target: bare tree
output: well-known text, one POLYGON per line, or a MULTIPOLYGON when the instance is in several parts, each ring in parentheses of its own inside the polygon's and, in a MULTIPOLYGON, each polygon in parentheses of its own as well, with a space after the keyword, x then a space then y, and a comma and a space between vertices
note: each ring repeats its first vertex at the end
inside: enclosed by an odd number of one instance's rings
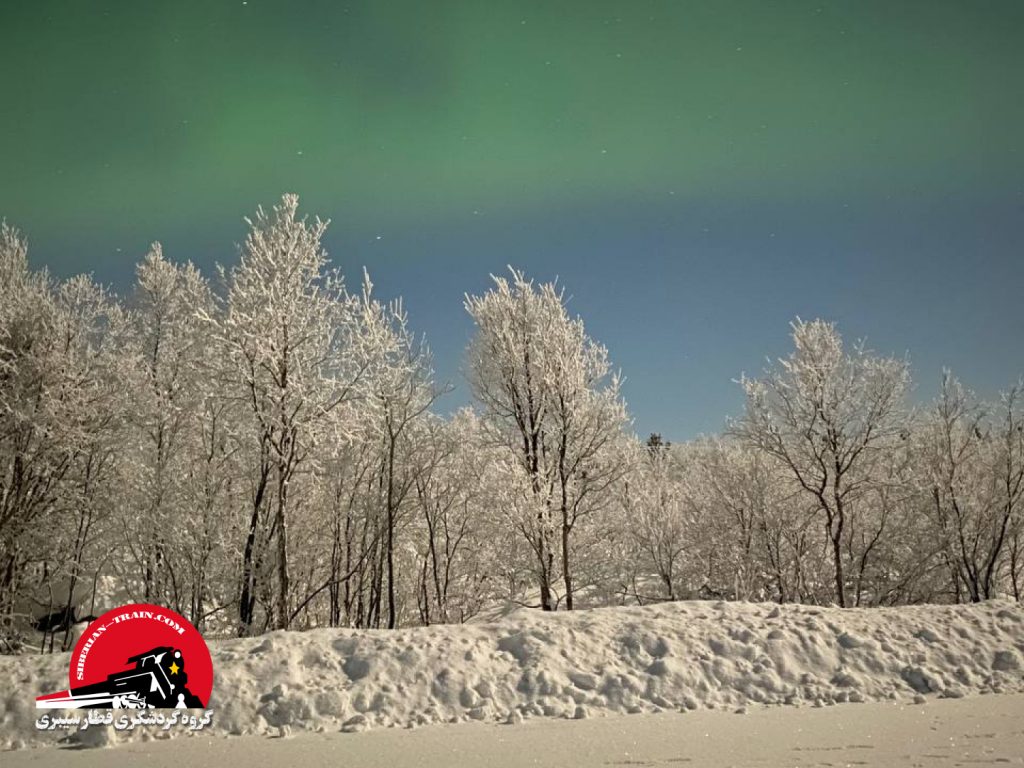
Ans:
MULTIPOLYGON (((678 465, 669 445, 653 437, 644 446, 634 445, 634 470, 620 486, 624 516, 623 522, 637 551, 637 559, 644 569, 650 569, 658 576, 665 599, 676 600, 682 596, 684 554, 692 543, 689 537, 692 532, 692 507, 688 504, 678 465)), ((634 591, 639 598, 640 590, 635 586, 634 591)))
POLYGON ((396 531, 403 513, 403 505, 416 481, 417 469, 410 458, 412 451, 409 441, 411 428, 443 392, 434 385, 428 348, 409 330, 406 314, 400 300, 386 307, 371 298, 372 285, 366 274, 362 301, 363 325, 377 352, 368 391, 369 405, 375 417, 372 421, 381 449, 380 476, 384 509, 383 566, 379 571, 386 580, 387 629, 397 626, 396 567, 395 563, 396 531), (409 466, 403 471, 399 464, 404 458, 409 466))
POLYGON ((746 394, 746 416, 731 427, 734 435, 780 460, 802 490, 811 497, 822 517, 833 560, 835 599, 843 608, 848 604, 843 547, 852 510, 873 487, 893 445, 906 435, 907 425, 902 402, 910 383, 907 361, 876 356, 859 343, 848 353, 834 325, 818 320, 806 323, 798 319, 792 325, 795 351, 758 379, 743 378, 741 382, 746 394))
POLYGON ((112 437, 122 416, 118 408, 115 344, 123 313, 106 292, 85 276, 57 283, 44 272, 32 272, 27 265, 27 242, 5 223, 0 224, 0 623, 0 643, 17 646, 16 619, 40 608, 48 614, 61 605, 64 616, 72 616, 79 580, 90 569, 98 524, 111 508, 109 493, 114 466, 115 444, 112 437))
MULTIPOLYGON (((330 270, 320 241, 328 224, 318 219, 311 222, 297 216, 298 197, 287 194, 269 213, 260 208, 251 224, 239 264, 227 275, 228 288, 224 308, 210 318, 225 355, 227 396, 246 404, 251 418, 250 433, 257 448, 252 513, 246 550, 248 560, 265 505, 272 504, 269 528, 275 547, 277 589, 274 609, 278 628, 287 628, 290 622, 289 515, 290 488, 300 469, 311 462, 318 434, 327 428, 332 414, 339 405, 356 395, 355 387, 369 364, 369 352, 360 328, 357 301, 346 293, 340 275, 330 270)), ((243 604, 252 599, 253 586, 248 581, 242 584, 243 604)), ((246 579, 251 579, 253 564, 246 562, 246 579)))
POLYGON ((611 372, 606 349, 588 337, 581 320, 567 315, 563 293, 553 284, 535 285, 514 269, 510 279, 493 277, 494 287, 482 296, 466 296, 465 306, 478 328, 469 350, 469 374, 471 385, 497 440, 506 446, 529 481, 531 510, 516 523, 534 551, 542 609, 555 609, 552 589, 558 556, 567 609, 573 608, 572 535, 577 524, 610 500, 607 492, 623 471, 621 464, 604 460, 626 423, 626 411, 619 392, 620 378, 611 372))
POLYGON ((1015 586, 1018 576, 1013 546, 1019 531, 1019 509, 1024 486, 1024 452, 1021 433, 1020 388, 1016 387, 1004 394, 997 418, 947 371, 943 375, 942 389, 921 430, 920 463, 926 500, 924 506, 954 578, 954 594, 959 595, 962 586, 969 600, 976 602, 993 596, 998 589, 1005 548, 1009 542, 1009 580, 1015 586))

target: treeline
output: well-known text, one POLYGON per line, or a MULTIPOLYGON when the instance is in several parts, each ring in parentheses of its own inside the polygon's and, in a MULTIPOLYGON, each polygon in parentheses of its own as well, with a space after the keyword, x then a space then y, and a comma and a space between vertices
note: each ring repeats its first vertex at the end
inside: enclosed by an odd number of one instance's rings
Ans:
MULTIPOLYGON (((566 310, 561 291, 515 272, 464 303, 477 328, 466 361, 475 405, 444 419, 430 409, 443 390, 432 374, 429 351, 410 329, 401 303, 380 303, 367 276, 353 289, 330 265, 321 243, 327 223, 298 216, 296 196, 285 196, 279 205, 254 217, 237 264, 210 281, 191 265, 169 262, 155 244, 137 268, 134 288, 121 300, 83 275, 62 282, 28 266, 26 241, 5 223, 0 232, 0 623, 4 651, 21 648, 38 616, 86 614, 130 600, 170 605, 208 634, 239 634, 315 626, 385 627, 463 621, 507 601, 552 610, 588 605, 709 597, 864 605, 979 600, 1024 588, 1024 439, 1020 384, 991 405, 979 402, 948 374, 937 402, 915 411, 908 406, 908 363, 845 347, 834 326, 820 321, 793 323, 793 353, 757 379, 743 379, 747 411, 721 436, 678 445, 636 439, 608 354, 566 310)), ((49 639, 49 649, 68 642, 67 621, 49 639)))

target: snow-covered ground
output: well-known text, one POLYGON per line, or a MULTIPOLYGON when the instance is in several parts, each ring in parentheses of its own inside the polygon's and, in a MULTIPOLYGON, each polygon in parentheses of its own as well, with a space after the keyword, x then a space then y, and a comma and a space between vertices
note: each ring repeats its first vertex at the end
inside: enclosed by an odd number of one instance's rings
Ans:
POLYGON ((541 719, 514 727, 490 724, 446 725, 414 730, 389 729, 357 734, 303 734, 284 739, 253 736, 230 739, 193 738, 130 744, 107 750, 37 749, 4 754, 4 768, 115 768, 131 766, 166 768, 209 765, 272 768, 339 768, 346 765, 361 768, 559 768, 617 766, 700 766, 704 768, 763 768, 767 766, 883 766, 891 768, 1024 764, 1024 695, 993 695, 976 698, 936 701, 925 704, 870 703, 818 709, 784 707, 758 708, 741 717, 721 711, 671 712, 575 722, 541 719))
MULTIPOLYGON (((814 705, 887 700, 904 703, 985 693, 1024 693, 1024 607, 1012 602, 994 601, 975 606, 926 606, 891 609, 845 610, 807 606, 713 602, 692 602, 550 614, 522 609, 494 623, 388 631, 318 630, 212 643, 215 674, 211 735, 278 735, 301 731, 349 732, 391 726, 408 727, 464 721, 516 723, 536 717, 582 719, 614 713, 705 710, 752 711, 768 704, 814 705)), ((0 658, 0 746, 14 747, 55 742, 53 733, 35 731, 34 696, 66 686, 67 655, 0 658)), ((104 742, 114 730, 89 729, 81 737, 104 742)), ((127 735, 140 740, 150 734, 134 730, 127 735)))

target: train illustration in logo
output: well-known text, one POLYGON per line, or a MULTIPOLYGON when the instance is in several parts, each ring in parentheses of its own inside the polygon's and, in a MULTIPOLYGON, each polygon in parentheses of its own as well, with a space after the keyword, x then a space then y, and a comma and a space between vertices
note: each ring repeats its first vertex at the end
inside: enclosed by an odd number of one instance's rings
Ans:
POLYGON ((186 687, 188 678, 185 669, 185 660, 181 650, 170 646, 159 646, 128 658, 125 664, 132 664, 131 668, 109 674, 106 681, 86 685, 36 698, 37 708, 69 709, 88 708, 142 709, 165 708, 203 708, 206 704, 186 687))

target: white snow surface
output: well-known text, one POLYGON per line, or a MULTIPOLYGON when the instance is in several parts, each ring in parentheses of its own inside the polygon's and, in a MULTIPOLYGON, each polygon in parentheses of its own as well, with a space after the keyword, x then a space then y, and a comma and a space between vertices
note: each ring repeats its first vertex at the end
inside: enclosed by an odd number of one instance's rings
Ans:
POLYGON ((651 768, 743 768, 853 766, 908 768, 1003 764, 1024 766, 1024 694, 1006 694, 918 703, 876 702, 821 708, 763 707, 739 717, 727 711, 670 712, 574 721, 538 718, 514 727, 483 723, 441 725, 419 729, 381 729, 360 733, 300 733, 286 739, 257 736, 229 738, 204 737, 131 743, 105 750, 47 748, 3 753, 3 768, 181 768, 185 766, 257 766, 261 768, 480 768, 591 768, 607 766, 631 766, 651 768))
MULTIPOLYGON (((856 609, 727 602, 683 602, 560 613, 520 610, 492 623, 375 631, 338 629, 270 633, 261 637, 210 642, 214 665, 213 722, 204 735, 286 734, 295 731, 352 731, 392 726, 409 727, 467 720, 516 723, 532 717, 575 718, 668 710, 723 709, 741 712, 760 704, 816 705, 877 700, 923 701, 928 698, 1024 692, 1024 605, 1000 600, 974 605, 856 609)), ((0 749, 54 743, 62 734, 35 730, 34 696, 66 688, 68 655, 0 657, 0 749)), ((70 737, 93 745, 152 736, 145 730, 118 733, 109 728, 91 728, 70 737)))

